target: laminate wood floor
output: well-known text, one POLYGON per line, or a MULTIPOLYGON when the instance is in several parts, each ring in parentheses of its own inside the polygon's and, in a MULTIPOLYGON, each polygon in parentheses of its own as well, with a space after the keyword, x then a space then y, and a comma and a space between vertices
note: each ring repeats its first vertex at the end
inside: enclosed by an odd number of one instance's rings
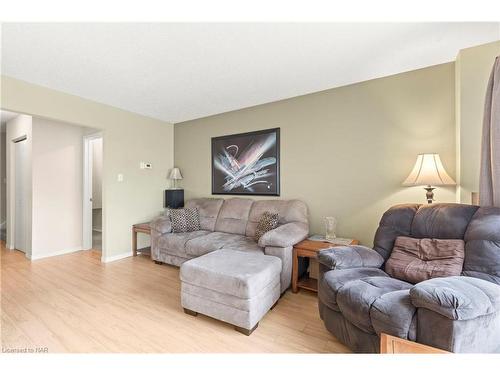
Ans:
POLYGON ((175 267, 155 264, 145 256, 132 257, 106 264, 100 262, 100 251, 84 251, 30 262, 22 252, 6 250, 3 240, 0 244, 1 256, 1 343, 3 351, 15 348, 47 348, 49 352, 195 353, 199 352, 222 353, 264 352, 277 353, 346 353, 350 350, 341 344, 324 327, 318 313, 316 295, 305 290, 293 295, 289 290, 281 299, 277 306, 264 317, 256 331, 249 337, 235 331, 231 325, 200 315, 194 317, 185 314, 180 304, 180 290, 179 271, 175 267))

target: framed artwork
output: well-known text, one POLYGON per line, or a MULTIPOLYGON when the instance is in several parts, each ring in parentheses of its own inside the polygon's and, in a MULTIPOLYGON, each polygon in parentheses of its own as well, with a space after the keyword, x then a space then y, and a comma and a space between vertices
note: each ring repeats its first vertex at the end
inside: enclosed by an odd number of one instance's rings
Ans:
POLYGON ((280 192, 280 128, 274 128, 259 131, 216 137, 212 138, 212 194, 247 195, 266 195, 279 196, 280 192))

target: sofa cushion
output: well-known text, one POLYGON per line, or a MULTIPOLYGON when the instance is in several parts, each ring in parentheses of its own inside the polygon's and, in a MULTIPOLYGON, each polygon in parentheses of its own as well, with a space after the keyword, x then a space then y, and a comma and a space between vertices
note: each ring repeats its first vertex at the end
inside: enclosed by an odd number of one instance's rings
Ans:
POLYGON ((169 217, 171 222, 172 232, 176 233, 187 232, 191 232, 200 230, 200 219, 199 214, 197 208, 185 208, 181 209, 169 209, 169 217))
POLYGON ((224 249, 231 248, 229 249, 236 250, 246 252, 253 252, 264 253, 264 248, 260 247, 254 240, 255 239, 243 236, 234 236, 230 242, 224 245, 224 249))
POLYGON ((215 231, 243 235, 245 235, 246 228, 250 210, 254 201, 250 199, 236 198, 232 198, 224 201, 218 216, 215 227, 215 231))
POLYGON ((390 276, 413 283, 416 283, 437 277, 456 276, 461 274, 464 259, 465 245, 464 240, 417 239, 403 236, 397 238, 392 252, 385 265, 385 270, 390 276))
POLYGON ((271 230, 275 229, 278 225, 279 217, 279 213, 272 213, 266 210, 262 215, 257 225, 254 239, 258 242, 261 237, 266 233, 271 230))
POLYGON ((182 282, 224 293, 233 296, 246 299, 252 298, 258 295, 262 290, 270 285, 275 285, 280 283, 281 261, 279 258, 262 254, 223 249, 215 251, 200 257, 187 261, 181 266, 180 277, 182 282))
POLYGON ((388 276, 385 272, 376 268, 354 268, 352 269, 345 269, 328 271, 320 278, 318 288, 318 298, 326 305, 330 308, 336 311, 340 311, 340 310, 337 304, 337 293, 344 285, 351 281, 372 276, 388 276))
POLYGON ((370 317, 373 328, 378 335, 384 333, 405 339, 416 340, 416 308, 411 302, 409 292, 407 289, 389 292, 376 299, 372 305, 370 311, 370 317))
POLYGON ((204 236, 191 239, 185 245, 186 252, 189 256, 196 257, 209 253, 213 251, 228 247, 242 251, 257 251, 262 252, 263 250, 252 239, 239 235, 220 232, 211 232, 204 236))
POLYGON ((224 201, 223 199, 207 198, 200 198, 198 199, 192 199, 186 202, 185 207, 188 208, 194 207, 198 209, 199 214, 200 218, 200 226, 202 230, 214 231, 217 218, 221 207, 224 201))
POLYGON ((182 257, 186 257, 185 244, 190 240, 195 238, 204 236, 210 233, 209 231, 200 230, 200 231, 189 232, 179 233, 172 233, 166 234, 162 236, 158 239, 158 244, 161 249, 165 249, 167 253, 180 256, 182 257))
POLYGON ((255 201, 252 206, 249 215, 248 222, 245 233, 247 237, 254 237, 257 225, 263 213, 266 211, 279 214, 279 225, 293 222, 308 223, 308 214, 307 207, 304 202, 297 200, 261 200, 259 201, 255 201))
POLYGON ((399 290, 409 290, 413 285, 406 282, 385 276, 374 276, 348 282, 338 291, 337 298, 337 303, 344 317, 360 329, 368 333, 375 333, 370 316, 370 311, 373 303, 379 298, 387 293, 399 290))

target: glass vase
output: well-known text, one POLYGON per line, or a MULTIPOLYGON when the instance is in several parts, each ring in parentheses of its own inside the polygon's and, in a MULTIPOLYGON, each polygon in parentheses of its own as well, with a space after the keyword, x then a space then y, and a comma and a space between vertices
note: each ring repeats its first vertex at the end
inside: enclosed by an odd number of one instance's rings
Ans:
POLYGON ((326 228, 325 235, 325 239, 329 241, 332 240, 336 239, 336 230, 337 222, 336 218, 332 217, 326 217, 325 220, 325 230, 326 228))

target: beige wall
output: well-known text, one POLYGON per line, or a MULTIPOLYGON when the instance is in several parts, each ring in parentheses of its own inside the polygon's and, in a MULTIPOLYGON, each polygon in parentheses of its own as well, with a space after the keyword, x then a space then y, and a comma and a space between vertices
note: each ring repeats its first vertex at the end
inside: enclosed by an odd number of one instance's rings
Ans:
POLYGON ((163 203, 162 194, 167 185, 166 175, 168 170, 173 167, 173 128, 171 124, 46 88, 8 77, 2 76, 1 88, 2 92, 1 108, 8 110, 100 129, 103 133, 103 259, 107 261, 130 255, 131 251, 131 228, 132 224, 149 220, 161 212, 163 203), (141 170, 138 165, 142 161, 152 162, 153 166, 152 170, 141 170), (124 176, 124 182, 118 182, 116 176, 121 172, 124 176))
MULTIPOLYGON (((340 236, 359 238, 363 244, 371 245, 374 233, 382 213, 392 205, 407 202, 424 202, 425 192, 421 187, 405 188, 400 185, 412 168, 418 153, 435 152, 440 154, 444 164, 451 176, 455 175, 454 69, 453 62, 419 70, 254 107, 175 125, 175 165, 181 168, 187 198, 211 196, 211 164, 210 157, 211 137, 274 127, 281 127, 281 199, 296 198, 302 199, 310 206, 311 232, 324 233, 323 217, 334 216, 339 220, 338 232, 340 236)), ((436 189, 436 199, 441 202, 455 201, 455 187, 436 189)))
POLYGON ((480 153, 484 103, 487 84, 495 58, 500 55, 500 41, 462 50, 458 54, 456 62, 456 104, 457 148, 457 178, 460 186, 457 190, 457 199, 463 203, 471 203, 471 192, 479 192, 480 153))
POLYGON ((55 121, 33 117, 32 142, 32 259, 36 259, 82 249, 83 212, 82 208, 83 196, 83 136, 85 128, 55 121))

